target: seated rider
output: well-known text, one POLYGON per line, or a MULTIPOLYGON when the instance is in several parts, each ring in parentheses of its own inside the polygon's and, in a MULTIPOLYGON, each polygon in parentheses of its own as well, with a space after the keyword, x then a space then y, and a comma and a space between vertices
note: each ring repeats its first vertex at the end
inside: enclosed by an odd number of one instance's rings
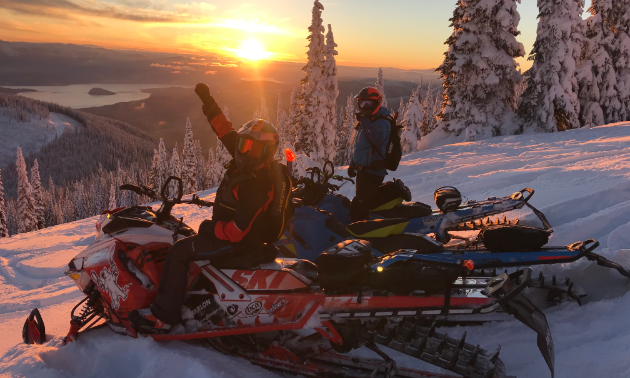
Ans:
MULTIPOLYGON (((212 128, 233 158, 217 191, 212 218, 201 223, 198 234, 178 241, 171 247, 165 261, 157 295, 151 307, 130 312, 128 318, 133 325, 143 333, 167 333, 172 325, 180 322, 180 314, 188 286, 189 266, 192 261, 207 260, 214 263, 220 261, 241 259, 246 253, 260 248, 263 244, 276 242, 284 225, 284 217, 279 221, 269 214, 277 210, 269 206, 274 196, 274 191, 279 191, 275 175, 279 175, 271 166, 278 147, 279 135, 274 125, 267 121, 260 119, 253 120, 244 125, 237 133, 221 111, 215 100, 211 97, 210 103, 203 106, 203 110, 212 128)), ((288 200, 279 200, 283 207, 279 210, 284 214, 288 200)))
POLYGON ((354 148, 353 157, 348 170, 348 175, 356 178, 356 194, 351 204, 349 216, 352 222, 360 221, 369 219, 369 210, 375 207, 374 204, 377 199, 378 190, 387 174, 384 161, 387 146, 391 130, 391 123, 387 118, 391 113, 387 108, 381 107, 382 96, 376 88, 366 87, 356 96, 358 109, 356 116, 358 122, 353 142, 354 148))

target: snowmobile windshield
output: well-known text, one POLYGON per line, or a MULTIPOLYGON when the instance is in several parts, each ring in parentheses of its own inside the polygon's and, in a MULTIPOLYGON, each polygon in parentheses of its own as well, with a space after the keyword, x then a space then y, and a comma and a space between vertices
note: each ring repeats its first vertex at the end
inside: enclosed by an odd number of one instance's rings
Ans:
POLYGON ((242 154, 248 154, 255 158, 259 158, 265 156, 267 151, 268 145, 256 140, 241 137, 238 139, 237 150, 242 154))

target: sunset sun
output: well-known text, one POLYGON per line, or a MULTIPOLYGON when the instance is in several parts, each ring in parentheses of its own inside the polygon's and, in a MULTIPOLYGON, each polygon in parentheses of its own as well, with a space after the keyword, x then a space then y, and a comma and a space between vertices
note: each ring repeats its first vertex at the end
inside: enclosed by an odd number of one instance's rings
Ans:
POLYGON ((271 54, 265 51, 261 43, 254 39, 250 39, 243 42, 239 49, 237 50, 240 57, 251 60, 256 60, 263 59, 269 56, 271 54))

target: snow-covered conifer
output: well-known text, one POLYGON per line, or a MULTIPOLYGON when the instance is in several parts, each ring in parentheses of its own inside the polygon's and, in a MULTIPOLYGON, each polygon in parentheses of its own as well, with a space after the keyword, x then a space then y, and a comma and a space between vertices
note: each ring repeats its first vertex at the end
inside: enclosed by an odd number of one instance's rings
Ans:
POLYGON ((523 123, 520 131, 531 130, 542 132, 554 132, 580 127, 579 117, 580 106, 577 94, 576 60, 579 56, 584 38, 583 32, 582 13, 583 1, 569 0, 538 0, 539 11, 537 33, 537 37, 529 59, 534 61, 533 65, 524 75, 527 82, 527 87, 521 97, 518 113, 523 123))
POLYGON ((85 188, 81 182, 75 182, 75 187, 74 194, 75 202, 74 200, 76 219, 77 220, 83 219, 88 217, 88 206, 86 197, 85 192, 85 188))
POLYGON ((339 133, 335 130, 340 130, 337 126, 337 114, 336 110, 337 104, 337 99, 339 94, 337 72, 336 61, 335 57, 338 53, 335 48, 339 45, 335 44, 333 32, 330 24, 328 24, 328 31, 326 35, 326 43, 323 49, 325 60, 323 70, 323 78, 326 97, 326 106, 327 116, 324 129, 324 152, 326 160, 335 161, 337 150, 335 147, 339 133))
POLYGON ((446 42, 448 47, 443 64, 437 69, 444 83, 444 102, 440 116, 440 128, 448 135, 460 136, 463 132, 467 141, 479 140, 504 133, 502 129, 505 120, 516 108, 515 92, 520 76, 514 58, 524 56, 524 46, 516 40, 520 16, 516 7, 517 0, 458 0, 452 19, 450 19, 453 32, 446 42))
POLYGON ((197 173, 197 190, 206 190, 205 183, 207 182, 206 175, 206 167, 205 160, 203 154, 200 140, 195 140, 195 157, 197 173))
POLYGON ((288 137, 287 142, 292 145, 295 145, 296 135, 296 126, 298 123, 299 115, 301 114, 300 101, 301 93, 298 87, 294 87, 291 96, 288 118, 289 127, 288 132, 288 137))
POLYGON ((400 122, 404 116, 405 112, 406 114, 408 102, 403 101, 403 97, 401 97, 399 107, 397 111, 398 115, 398 121, 400 122))
POLYGON ((377 80, 375 84, 376 89, 381 93, 382 97, 382 106, 386 108, 387 108, 388 105, 384 87, 384 81, 382 69, 380 67, 377 76, 377 80))
MULTIPOLYGON (((170 176, 181 177, 181 165, 179 156, 177 142, 173 149, 169 167, 170 167, 169 172, 170 176)), ((179 189, 178 184, 175 180, 172 180, 169 187, 169 197, 175 197, 178 193, 179 189)))
POLYGON ((17 158, 16 167, 18 175, 18 204, 17 213, 19 217, 18 222, 18 233, 22 233, 34 231, 38 229, 38 221, 35 214, 35 202, 32 195, 32 189, 29 182, 25 162, 20 147, 17 147, 17 158))
POLYGON ((155 188, 156 192, 159 192, 169 175, 169 162, 166 148, 164 142, 161 137, 158 149, 158 154, 159 152, 156 174, 155 188))
POLYGON ((149 185, 154 188, 158 187, 157 181, 158 183, 158 171, 159 153, 157 149, 154 149, 154 153, 152 161, 152 163, 149 176, 149 185))
POLYGON ((108 208, 109 210, 113 210, 117 208, 116 195, 116 185, 112 182, 110 186, 109 199, 109 203, 108 208))
POLYGON ((7 223, 7 215, 5 203, 5 198, 4 191, 1 178, 1 170, 0 173, 0 238, 9 237, 9 233, 7 223))
POLYGON ((299 97, 301 109, 296 126, 297 135, 295 148, 300 152, 321 163, 326 160, 326 147, 330 148, 330 145, 326 146, 325 141, 334 140, 334 128, 326 120, 327 103, 325 86, 321 76, 325 61, 324 46, 324 34, 325 29, 322 23, 321 13, 324 8, 319 1, 315 0, 312 12, 312 22, 308 29, 310 33, 307 38, 309 42, 307 55, 308 59, 307 64, 303 69, 306 75, 302 81, 303 90, 299 97))
POLYGON ((45 202, 44 204, 45 197, 44 190, 41 184, 38 161, 35 159, 32 167, 31 168, 31 180, 30 182, 32 190, 32 194, 34 201, 35 210, 34 214, 37 220, 37 228, 40 229, 44 228, 45 221, 44 218, 45 202))
POLYGON ((265 98, 263 96, 261 99, 261 108, 260 106, 258 117, 254 117, 257 118, 263 119, 269 121, 270 121, 269 111, 267 107, 265 98))
POLYGON ((352 93, 347 99, 347 104, 345 108, 344 133, 344 138, 343 149, 339 150, 344 154, 343 163, 344 165, 349 164, 352 160, 353 155, 354 151, 354 139, 356 131, 356 121, 354 104, 355 102, 352 93))
POLYGON ((183 157, 183 164, 181 164, 181 176, 183 183, 184 194, 189 194, 197 191, 197 178, 198 170, 197 166, 195 142, 193 138, 192 126, 188 117, 186 123, 186 131, 184 140, 183 157))
POLYGON ((424 115, 424 111, 419 96, 420 96, 421 86, 419 85, 417 89, 412 92, 402 123, 404 127, 401 137, 401 142, 404 153, 409 153, 417 151, 417 145, 421 138, 422 137, 421 130, 424 115))
POLYGON ((278 94, 277 116, 275 125, 278 131, 279 135, 279 139, 277 157, 282 159, 285 146, 290 140, 290 132, 289 119, 286 111, 283 106, 282 99, 280 94, 278 94))

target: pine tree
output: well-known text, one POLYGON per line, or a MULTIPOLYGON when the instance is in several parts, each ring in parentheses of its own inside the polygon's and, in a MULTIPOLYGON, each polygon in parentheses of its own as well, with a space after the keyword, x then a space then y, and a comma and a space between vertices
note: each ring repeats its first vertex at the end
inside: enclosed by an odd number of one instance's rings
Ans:
POLYGON ((154 149, 154 153, 151 166, 149 179, 151 188, 158 188, 158 177, 159 179, 158 171, 159 157, 159 153, 157 149, 154 149))
POLYGON ((164 142, 162 138, 160 138, 160 142, 158 147, 158 151, 159 155, 158 160, 156 172, 156 177, 155 188, 156 192, 160 192, 162 187, 169 175, 169 163, 166 148, 164 142))
POLYGON ((308 29, 310 33, 307 38, 309 42, 307 56, 309 60, 303 69, 306 75, 302 82, 303 91, 298 98, 301 110, 296 127, 297 135, 295 148, 300 152, 321 163, 327 159, 325 142, 334 139, 334 128, 327 121, 326 113, 327 105, 325 84, 322 75, 325 62, 324 45, 324 34, 325 29, 322 23, 321 13, 324 8, 319 1, 315 0, 312 12, 312 23, 308 29))
POLYGON ((37 228, 40 229, 44 228, 45 223, 44 214, 45 209, 44 196, 44 191, 41 182, 39 171, 39 164, 36 158, 31 169, 31 181, 32 195, 34 200, 35 210, 34 214, 37 220, 37 228))
POLYGON ((29 182, 25 162, 20 147, 17 147, 17 157, 16 168, 18 172, 18 206, 17 211, 19 215, 18 224, 18 233, 23 233, 37 230, 38 221, 35 214, 35 202, 32 195, 32 189, 29 182))
POLYGON ((194 143, 192 128, 189 118, 187 118, 186 125, 186 131, 184 140, 183 157, 183 163, 181 166, 181 176, 183 183, 184 194, 188 194, 197 192, 197 166, 195 142, 194 143))
POLYGON ((75 200, 74 202, 75 208, 76 220, 84 219, 88 217, 88 210, 86 196, 84 187, 81 182, 75 182, 74 188, 75 186, 74 195, 75 200))
POLYGON ((208 189, 216 186, 217 178, 217 168, 216 170, 217 164, 216 156, 212 148, 210 148, 207 163, 206 172, 207 170, 206 177, 207 179, 206 186, 208 189))
POLYGON ((288 118, 289 126, 287 143, 291 145, 296 145, 296 128, 298 124, 299 115, 301 114, 300 101, 301 94, 300 90, 296 87, 294 87, 291 96, 288 118))
POLYGON ((576 64, 576 57, 581 51, 580 47, 584 40, 582 19, 581 18, 583 1, 569 0, 538 0, 539 20, 536 40, 529 59, 534 61, 533 65, 524 75, 527 81, 527 88, 522 95, 518 113, 523 123, 521 131, 529 129, 540 132, 554 132, 580 127, 579 118, 580 106, 577 95, 577 80, 575 76, 576 64))
POLYGON ((352 93, 347 99, 347 104, 345 108, 345 115, 344 128, 345 134, 344 139, 345 141, 343 149, 341 150, 344 154, 343 164, 350 164, 353 158, 356 129, 356 124, 357 124, 355 116, 354 99, 352 93))
MULTIPOLYGON (((169 167, 170 176, 181 177, 181 165, 178 151, 177 142, 173 149, 169 167)), ((169 197, 175 197, 178 193, 179 189, 178 184, 174 179, 170 184, 169 189, 169 197)))
POLYGON ((266 105, 266 101, 264 97, 262 97, 261 100, 261 106, 260 108, 258 117, 255 117, 255 119, 258 118, 270 121, 269 111, 266 105))
POLYGON ((459 0, 451 20, 453 32, 446 42, 449 47, 442 65, 437 69, 444 83, 444 101, 440 115, 440 128, 448 135, 465 135, 466 141, 472 141, 503 134, 502 127, 507 116, 516 109, 516 88, 521 79, 514 58, 524 56, 524 46, 516 40, 520 16, 516 8, 516 0, 459 0))
POLYGON ((280 159, 282 159, 284 155, 284 149, 287 148, 286 146, 290 139, 290 129, 288 116, 283 106, 282 99, 280 94, 278 94, 278 101, 277 112, 276 125, 279 135, 279 139, 277 157, 280 159))
POLYGON ((7 215, 5 204, 5 200, 4 189, 2 184, 1 175, 1 169, 0 171, 0 238, 9 237, 9 232, 7 222, 7 215))
POLYGON ((599 102, 606 118, 605 122, 610 123, 628 120, 630 113, 630 0, 592 0, 589 11, 592 15, 587 21, 587 35, 590 40, 591 49, 589 56, 593 62, 593 72, 598 78, 598 87, 600 94, 599 102))
POLYGON ((206 167, 205 160, 203 154, 200 140, 195 140, 195 158, 197 173, 197 190, 202 190, 209 189, 205 185, 207 181, 206 174, 206 167))
POLYGON ((117 208, 116 195, 116 187, 113 181, 110 187, 109 202, 108 210, 113 210, 117 208))
POLYGON ((409 153, 417 151, 417 145, 421 138, 421 129, 424 115, 424 111, 419 96, 420 96, 421 86, 419 85, 417 89, 413 91, 408 104, 406 113, 404 114, 404 118, 402 123, 404 127, 401 137, 401 142, 404 153, 409 153))
POLYGON ((387 108, 388 105, 387 100, 385 93, 384 86, 384 81, 382 69, 380 67, 377 76, 377 80, 375 84, 376 89, 381 93, 382 97, 382 106, 386 108, 387 108))
POLYGON ((324 88, 326 92, 326 111, 327 117, 324 125, 324 139, 323 143, 326 160, 335 161, 335 157, 337 153, 336 145, 338 136, 337 117, 336 106, 337 108, 337 99, 339 94, 337 72, 336 61, 335 57, 339 53, 334 49, 338 46, 335 42, 331 26, 332 25, 328 24, 328 31, 326 35, 326 43, 323 49, 325 60, 323 70, 323 75, 322 79, 324 83, 324 88))
POLYGON ((405 103, 402 97, 401 96, 399 107, 397 111, 398 115, 398 121, 400 122, 407 110, 407 107, 408 103, 405 103))

